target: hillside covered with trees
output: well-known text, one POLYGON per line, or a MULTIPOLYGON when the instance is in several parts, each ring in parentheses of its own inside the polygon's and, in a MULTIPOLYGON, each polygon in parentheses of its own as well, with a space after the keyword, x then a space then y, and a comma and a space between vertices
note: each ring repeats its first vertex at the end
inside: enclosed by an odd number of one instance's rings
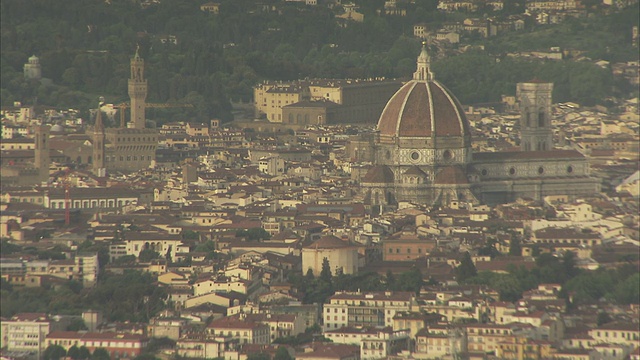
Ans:
MULTIPOLYGON (((436 0, 415 1, 405 17, 381 16, 376 12, 384 6, 384 1, 356 1, 365 17, 362 23, 352 22, 342 27, 334 16, 344 10, 340 7, 307 6, 276 1, 261 2, 262 6, 251 0, 223 0, 217 15, 200 10, 201 3, 184 0, 163 1, 146 6, 137 1, 123 0, 68 0, 64 4, 42 0, 28 1, 6 0, 0 3, 1 24, 0 43, 1 85, 0 100, 4 107, 15 102, 81 109, 85 114, 98 96, 105 96, 108 102, 117 103, 128 100, 129 61, 138 45, 145 62, 149 89, 148 102, 190 103, 194 108, 151 110, 150 116, 165 120, 207 120, 213 117, 231 120, 231 102, 252 101, 252 86, 263 80, 288 80, 319 77, 335 78, 408 77, 414 69, 421 42, 412 37, 412 24, 424 22, 435 28, 448 21, 457 21, 473 15, 461 13, 447 14, 436 11, 436 0), (34 54, 41 59, 43 77, 51 81, 25 81, 22 72, 23 64, 34 54)), ((534 50, 550 46, 585 46, 587 56, 618 61, 637 59, 637 52, 630 51, 630 29, 639 19, 622 10, 611 15, 580 19, 530 32, 504 35, 482 42, 486 51, 444 54, 433 53, 436 76, 466 103, 499 101, 501 95, 515 93, 515 83, 536 77, 556 83, 556 101, 574 101, 588 105, 603 103, 607 97, 625 94, 632 90, 628 85, 614 81, 610 70, 600 68, 590 62, 521 60, 504 56, 507 51, 534 50)), ((516 4, 505 8, 505 15, 517 8, 516 4)))

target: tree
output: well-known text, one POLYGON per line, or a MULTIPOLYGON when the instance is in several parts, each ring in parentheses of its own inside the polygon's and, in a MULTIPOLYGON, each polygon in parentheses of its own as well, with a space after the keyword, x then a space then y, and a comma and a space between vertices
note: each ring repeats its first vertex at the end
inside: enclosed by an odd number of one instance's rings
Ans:
POLYGON ((7 255, 17 252, 19 252, 22 248, 21 246, 13 244, 8 240, 5 239, 1 241, 0 249, 0 253, 1 253, 6 256, 7 255))
POLYGON ((414 268, 406 272, 401 273, 398 280, 400 290, 406 291, 410 291, 416 293, 416 295, 420 293, 423 285, 423 278, 422 273, 418 269, 414 267, 414 268))
POLYGON ((46 360, 58 360, 64 357, 67 353, 65 349, 62 346, 58 345, 49 345, 45 350, 43 354, 43 359, 46 360))
POLYGON ((67 356, 74 360, 78 360, 80 359, 79 354, 79 347, 78 349, 77 345, 73 345, 73 346, 69 348, 67 352, 67 356))
POLYGON ((293 360, 293 359, 286 348, 283 346, 279 346, 274 356, 273 360, 293 360))
POLYGON ((190 230, 183 230, 182 234, 182 238, 185 240, 198 240, 200 236, 198 232, 190 230))
POLYGON ((597 326, 601 326, 612 321, 612 319, 606 311, 600 311, 597 316, 597 326))
POLYGON ((332 275, 330 265, 328 258, 324 257, 322 264, 322 269, 320 275, 320 279, 328 283, 332 282, 331 281, 332 275))
POLYGON ((394 275, 391 270, 387 270, 386 277, 385 275, 386 286, 386 290, 392 291, 396 290, 396 279, 394 275))
POLYGON ((91 356, 91 360, 110 360, 110 355, 108 351, 104 348, 99 347, 101 348, 96 348, 91 356))
POLYGON ((159 253, 150 249, 143 249, 138 256, 138 260, 143 263, 145 263, 149 262, 154 259, 156 259, 160 257, 159 253))
POLYGON ((468 279, 473 277, 477 275, 477 270, 470 256, 469 252, 466 252, 463 257, 460 264, 456 269, 455 274, 456 272, 456 280, 461 283, 468 279))
MULTIPOLYGON (((82 318, 74 318, 66 328, 67 331, 73 331, 88 330, 87 326, 82 318)), ((70 347, 69 352, 71 349, 70 347)))
POLYGON ((512 236, 509 249, 509 255, 512 256, 522 256, 522 249, 519 237, 515 236, 512 235, 512 236))
POLYGON ((135 255, 126 255, 119 257, 113 261, 114 265, 128 265, 135 264, 136 259, 135 255))
POLYGON ((251 353, 247 356, 247 360, 271 360, 269 354, 262 352, 254 352, 252 353, 251 353))
POLYGON ((271 236, 267 231, 262 228, 252 228, 247 230, 241 229, 236 232, 236 236, 239 237, 245 237, 248 241, 252 241, 267 240, 271 238, 271 236))
POLYGON ((89 359, 91 356, 91 354, 89 350, 86 346, 82 346, 79 348, 78 355, 78 359, 81 360, 89 359))
POLYGON ((305 276, 306 280, 309 281, 313 281, 315 277, 312 269, 310 268, 309 268, 306 273, 305 276))

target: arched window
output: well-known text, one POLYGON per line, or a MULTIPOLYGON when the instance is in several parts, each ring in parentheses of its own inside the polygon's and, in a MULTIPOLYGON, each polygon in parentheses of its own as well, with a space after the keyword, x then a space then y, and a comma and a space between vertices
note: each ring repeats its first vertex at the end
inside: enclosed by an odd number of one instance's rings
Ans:
POLYGON ((540 108, 538 114, 538 127, 544 127, 546 119, 545 118, 545 112, 543 108, 540 108))

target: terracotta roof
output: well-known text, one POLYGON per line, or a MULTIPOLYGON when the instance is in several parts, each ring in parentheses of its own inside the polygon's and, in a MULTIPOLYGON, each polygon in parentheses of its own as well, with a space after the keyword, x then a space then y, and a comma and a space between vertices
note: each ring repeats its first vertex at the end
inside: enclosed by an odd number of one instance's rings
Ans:
POLYGON ((426 82, 413 80, 407 83, 399 90, 393 96, 386 105, 378 122, 378 129, 381 135, 392 136, 426 137, 437 136, 468 136, 470 132, 469 123, 459 102, 445 86, 435 80, 426 82))
POLYGON ((305 248, 312 249, 324 249, 341 248, 350 247, 349 243, 338 238, 332 235, 327 235, 322 237, 305 248))
POLYGON ((207 327, 217 329, 253 329, 258 327, 265 326, 252 321, 247 321, 246 319, 242 319, 238 316, 234 316, 230 317, 225 317, 218 319, 212 321, 207 327))
POLYGON ((21 313, 14 315, 11 319, 11 321, 49 321, 47 314, 43 313, 21 313))
POLYGON ((469 184, 468 180, 464 170, 458 166, 449 166, 442 169, 436 174, 434 182, 436 184, 469 184))
POLYGON ((343 299, 358 300, 370 300, 391 301, 395 300, 400 301, 409 301, 413 298, 413 293, 409 292, 401 291, 389 291, 387 292, 338 292, 329 298, 331 300, 343 299))
POLYGON ((394 183, 394 174, 388 166, 384 165, 379 165, 371 168, 362 180, 363 183, 394 183))
POLYGON ((86 341, 89 340, 103 340, 134 341, 141 341, 146 340, 146 337, 142 335, 126 333, 104 332, 90 332, 82 333, 84 332, 64 331, 54 331, 46 336, 49 339, 82 339, 86 341))
POLYGON ((411 175, 426 176, 426 173, 416 166, 412 166, 403 173, 406 175, 411 175))
POLYGON ((570 228, 545 228, 535 232, 535 238, 540 239, 600 239, 600 235, 598 233, 577 231, 576 229, 570 228))
POLYGON ((302 359, 307 358, 320 359, 318 358, 327 359, 359 358, 360 347, 355 345, 351 345, 328 343, 321 343, 319 344, 314 344, 312 351, 305 352, 296 354, 296 358, 302 359))

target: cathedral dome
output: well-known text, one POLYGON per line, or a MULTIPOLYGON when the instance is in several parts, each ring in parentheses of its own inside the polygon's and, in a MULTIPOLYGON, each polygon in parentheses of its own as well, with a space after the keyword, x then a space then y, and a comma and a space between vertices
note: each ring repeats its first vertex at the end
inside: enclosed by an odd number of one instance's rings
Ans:
POLYGON ((381 136, 400 137, 470 137, 469 123, 459 102, 451 92, 439 82, 434 80, 429 68, 429 59, 424 46, 422 52, 418 58, 417 65, 417 70, 412 80, 403 85, 392 97, 386 105, 379 119, 378 128, 381 136))

